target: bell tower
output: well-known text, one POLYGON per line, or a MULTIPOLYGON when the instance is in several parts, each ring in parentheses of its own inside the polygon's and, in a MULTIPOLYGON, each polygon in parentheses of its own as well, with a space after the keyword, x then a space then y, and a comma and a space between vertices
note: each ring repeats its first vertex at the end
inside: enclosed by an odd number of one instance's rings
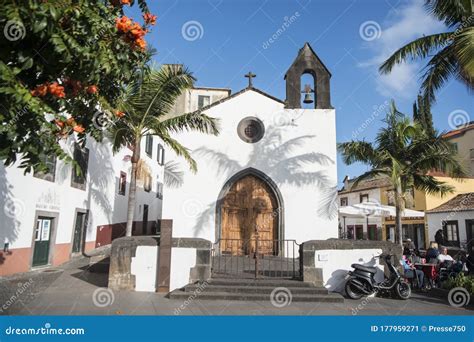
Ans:
POLYGON ((296 58, 288 70, 285 75, 286 85, 286 108, 291 109, 301 108, 302 96, 305 92, 305 103, 310 102, 310 93, 314 92, 315 99, 314 104, 314 109, 332 109, 330 98, 330 80, 331 74, 311 47, 309 43, 305 43, 304 47, 300 49, 296 58), (313 78, 312 90, 311 85, 302 87, 301 78, 303 74, 310 74, 313 78))

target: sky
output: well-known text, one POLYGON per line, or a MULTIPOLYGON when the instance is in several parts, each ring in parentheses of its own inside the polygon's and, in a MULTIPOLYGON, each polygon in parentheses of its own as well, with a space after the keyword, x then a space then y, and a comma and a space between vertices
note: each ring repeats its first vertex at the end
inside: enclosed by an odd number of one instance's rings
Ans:
MULTIPOLYGON (((419 37, 448 30, 442 23, 429 16, 419 0, 247 0, 149 0, 150 11, 158 16, 157 24, 146 40, 158 51, 154 58, 157 63, 182 63, 189 68, 197 79, 196 85, 208 87, 229 87, 233 93, 247 87, 248 81, 243 75, 250 71, 256 74, 254 86, 280 99, 285 100, 285 86, 284 75, 304 43, 308 42, 332 74, 331 83, 331 102, 336 111, 337 142, 342 142, 354 139, 372 141, 381 126, 391 99, 395 100, 398 109, 408 115, 412 115, 412 105, 418 93, 422 70, 427 60, 412 61, 395 68, 390 75, 381 75, 378 71, 379 65, 393 52, 408 42, 419 37)), ((446 131, 474 119, 474 98, 459 81, 452 79, 437 94, 437 102, 432 108, 434 124, 439 131, 446 131)), ((367 170, 367 166, 359 164, 345 165, 338 156, 338 181, 340 185, 345 175, 354 177, 367 170)), ((129 14, 135 17, 139 15, 137 9, 133 9, 129 14)))

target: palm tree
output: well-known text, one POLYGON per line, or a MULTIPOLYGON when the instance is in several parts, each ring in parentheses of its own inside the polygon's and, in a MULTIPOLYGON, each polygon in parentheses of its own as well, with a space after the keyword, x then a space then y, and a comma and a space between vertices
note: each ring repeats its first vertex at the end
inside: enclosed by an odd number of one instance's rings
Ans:
POLYGON ((450 31, 421 37, 407 44, 395 52, 379 68, 380 72, 384 74, 390 73, 396 64, 419 58, 431 57, 424 69, 421 88, 424 97, 431 102, 435 102, 435 92, 443 86, 449 78, 455 77, 465 84, 470 90, 474 89, 474 11, 470 0, 425 0, 425 6, 432 15, 446 24, 450 31))
POLYGON ((133 82, 127 86, 122 97, 118 101, 117 114, 122 117, 111 125, 110 131, 114 153, 125 146, 129 146, 133 152, 131 159, 132 166, 127 215, 126 236, 131 236, 136 199, 137 166, 140 160, 141 139, 147 135, 156 135, 179 156, 184 157, 193 172, 197 171, 197 165, 187 149, 171 136, 170 134, 186 130, 190 130, 217 135, 218 131, 216 120, 200 112, 196 112, 176 115, 169 114, 178 96, 193 86, 195 80, 190 72, 181 65, 164 65, 159 69, 154 67, 142 69, 133 82))
POLYGON ((430 175, 430 172, 436 171, 441 172, 455 178, 459 178, 465 175, 455 156, 454 147, 439 135, 433 136, 427 133, 419 123, 412 122, 403 114, 398 111, 392 100, 390 110, 385 119, 387 125, 378 132, 375 143, 363 141, 352 141, 338 144, 338 150, 342 153, 343 161, 347 164, 361 162, 369 165, 371 169, 360 176, 355 181, 355 185, 362 180, 380 175, 388 177, 395 195, 396 217, 396 232, 398 243, 402 244, 401 214, 405 207, 405 202, 410 190, 414 188, 429 194, 437 194, 442 196, 453 191, 452 187, 430 175))

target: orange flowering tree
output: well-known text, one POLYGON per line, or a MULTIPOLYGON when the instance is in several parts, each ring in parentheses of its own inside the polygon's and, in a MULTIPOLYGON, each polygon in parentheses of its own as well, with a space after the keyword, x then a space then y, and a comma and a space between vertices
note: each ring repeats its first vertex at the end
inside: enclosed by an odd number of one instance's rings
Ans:
MULTIPOLYGON (((61 147, 61 141, 73 134, 77 135, 80 143, 85 144, 86 135, 101 140, 102 130, 94 124, 94 117, 107 108, 113 108, 135 72, 149 61, 153 52, 147 45, 145 36, 156 22, 156 16, 150 13, 146 0, 35 0, 23 1, 5 0, 0 7, 0 158, 7 166, 19 160, 19 166, 28 171, 32 169, 40 170, 45 167, 42 156, 53 155, 70 162, 70 157, 61 147), (136 21, 126 16, 124 10, 129 6, 138 6, 143 17, 136 21)), ((118 120, 122 116, 116 113, 118 120)))

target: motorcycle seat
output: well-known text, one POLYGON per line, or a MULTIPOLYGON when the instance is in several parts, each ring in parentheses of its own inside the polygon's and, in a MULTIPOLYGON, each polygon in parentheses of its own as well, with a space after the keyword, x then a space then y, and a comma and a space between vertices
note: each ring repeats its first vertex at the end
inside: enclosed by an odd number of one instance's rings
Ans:
POLYGON ((355 268, 353 269, 358 269, 362 271, 367 272, 374 274, 377 272, 377 268, 375 267, 368 266, 364 266, 359 264, 352 264, 351 267, 355 268))

